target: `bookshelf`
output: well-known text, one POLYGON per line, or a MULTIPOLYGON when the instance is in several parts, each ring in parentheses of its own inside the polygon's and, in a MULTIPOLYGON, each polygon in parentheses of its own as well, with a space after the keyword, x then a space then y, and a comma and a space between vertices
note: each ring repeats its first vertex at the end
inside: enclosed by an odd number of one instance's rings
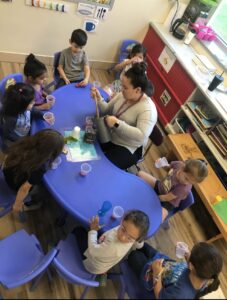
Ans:
MULTIPOLYGON (((223 124, 227 125, 227 112, 217 99, 218 91, 210 92, 207 89, 209 82, 205 80, 201 80, 201 77, 198 72, 198 67, 193 61, 197 53, 190 45, 186 45, 180 40, 175 39, 169 31, 169 29, 162 24, 151 22, 143 43, 147 50, 148 75, 155 85, 156 90, 153 99, 157 106, 159 120, 168 133, 179 133, 184 131, 181 125, 188 122, 190 127, 194 127, 195 135, 192 130, 187 130, 198 144, 203 141, 214 157, 216 161, 227 174, 227 135, 223 137, 220 133, 220 141, 216 139, 219 134, 216 128, 212 134, 212 129, 220 124, 224 126, 223 124), (171 69, 167 72, 160 62, 159 58, 164 48, 171 52, 174 61, 171 69), (168 103, 163 103, 161 95, 167 92, 170 98, 168 103), (214 112, 214 118, 211 116, 214 112)), ((227 93, 221 93, 222 100, 227 103, 227 93)))

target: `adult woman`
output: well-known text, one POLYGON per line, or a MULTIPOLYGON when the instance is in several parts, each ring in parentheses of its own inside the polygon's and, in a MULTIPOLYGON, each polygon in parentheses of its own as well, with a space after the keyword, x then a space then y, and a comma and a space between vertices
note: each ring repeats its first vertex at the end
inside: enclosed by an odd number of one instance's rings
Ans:
POLYGON ((129 264, 139 278, 142 284, 146 290, 154 293, 156 299, 197 299, 210 292, 217 290, 220 283, 218 276, 222 269, 223 265, 223 260, 217 248, 213 244, 209 244, 204 242, 200 242, 193 247, 191 253, 187 253, 185 256, 187 262, 178 262, 171 259, 164 254, 160 253, 149 245, 145 243, 143 248, 135 251, 130 254, 128 260, 129 264))
POLYGON ((50 129, 45 129, 38 132, 35 135, 22 138, 13 144, 8 150, 3 166, 3 172, 7 183, 13 190, 17 191, 16 199, 12 209, 16 212, 21 210, 23 206, 23 202, 33 185, 40 185, 43 176, 50 166, 53 161, 59 156, 64 146, 64 140, 62 135, 57 131, 50 129))
POLYGON ((122 169, 126 169, 136 163, 141 158, 143 145, 146 145, 149 136, 157 120, 157 111, 154 103, 146 94, 148 88, 150 88, 146 73, 146 66, 144 62, 134 64, 122 77, 122 92, 118 94, 108 103, 103 100, 98 90, 92 87, 91 93, 92 97, 97 99, 99 108, 104 115, 107 115, 105 119, 107 125, 111 130, 111 142, 102 145, 104 152, 109 160, 122 169))

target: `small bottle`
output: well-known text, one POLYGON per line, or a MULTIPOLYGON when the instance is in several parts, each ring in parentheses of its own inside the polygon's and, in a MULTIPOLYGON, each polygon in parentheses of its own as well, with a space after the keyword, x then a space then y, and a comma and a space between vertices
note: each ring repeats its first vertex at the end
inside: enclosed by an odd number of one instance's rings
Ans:
POLYGON ((78 140, 80 136, 80 128, 81 127, 77 126, 75 127, 74 128, 72 134, 73 138, 77 139, 78 140))

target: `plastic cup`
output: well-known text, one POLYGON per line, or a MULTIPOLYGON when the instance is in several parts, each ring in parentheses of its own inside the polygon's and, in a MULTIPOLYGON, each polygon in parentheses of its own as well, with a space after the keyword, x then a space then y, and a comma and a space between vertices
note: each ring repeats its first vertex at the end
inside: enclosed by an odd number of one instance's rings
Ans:
POLYGON ((215 75, 213 79, 208 87, 209 92, 210 91, 213 91, 216 87, 224 81, 224 77, 223 77, 219 75, 215 75))
POLYGON ((51 103, 53 105, 55 102, 56 98, 55 97, 51 95, 47 95, 46 98, 47 103, 51 103))
POLYGON ((93 85, 92 83, 93 87, 97 88, 97 89, 101 87, 101 83, 98 81, 93 81, 93 85))
POLYGON ((82 176, 86 176, 90 171, 91 173, 92 168, 90 164, 86 163, 82 163, 81 166, 80 175, 82 176))
POLYGON ((186 253, 189 253, 189 248, 187 244, 183 242, 177 242, 176 247, 176 257, 180 258, 178 259, 182 259, 184 258, 186 253))
POLYGON ((58 157, 52 162, 51 167, 53 169, 57 169, 57 167, 61 164, 62 160, 60 156, 58 157))
POLYGON ((155 161, 155 167, 158 168, 164 167, 169 165, 169 164, 166 158, 164 157, 160 158, 155 161))
POLYGON ((124 209, 120 206, 116 206, 113 208, 112 217, 111 215, 112 219, 118 219, 123 217, 124 213, 124 209))
POLYGON ((54 114, 51 112, 46 112, 43 116, 44 120, 50 125, 53 125, 55 121, 54 114))
POLYGON ((188 45, 189 45, 192 40, 196 34, 196 30, 195 29, 191 29, 188 33, 184 41, 185 44, 188 45))

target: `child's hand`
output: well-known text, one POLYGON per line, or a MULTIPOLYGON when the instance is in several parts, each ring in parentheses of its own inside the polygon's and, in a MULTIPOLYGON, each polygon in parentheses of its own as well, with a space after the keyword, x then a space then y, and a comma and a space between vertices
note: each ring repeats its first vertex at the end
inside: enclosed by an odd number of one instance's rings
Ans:
POLYGON ((93 230, 98 231, 101 227, 99 224, 99 218, 97 215, 93 217, 92 218, 90 221, 90 230, 93 230))
POLYGON ((22 211, 23 205, 23 203, 17 204, 19 203, 14 203, 13 208, 13 213, 20 213, 18 212, 22 211))
POLYGON ((88 84, 88 80, 86 79, 82 80, 80 83, 79 81, 79 86, 82 86, 80 87, 85 86, 88 84))
POLYGON ((70 84, 70 80, 67 78, 64 79, 66 85, 69 84, 70 84))
POLYGON ((143 62, 142 61, 142 59, 136 56, 132 57, 134 58, 130 58, 132 59, 130 60, 132 64, 137 63, 143 62))
POLYGON ((164 270, 163 265, 163 259, 159 259, 155 260, 152 264, 153 273, 153 277, 154 277, 161 274, 164 270))
POLYGON ((97 101, 101 100, 101 95, 98 89, 94 87, 91 87, 91 97, 95 100, 99 100, 97 101))

